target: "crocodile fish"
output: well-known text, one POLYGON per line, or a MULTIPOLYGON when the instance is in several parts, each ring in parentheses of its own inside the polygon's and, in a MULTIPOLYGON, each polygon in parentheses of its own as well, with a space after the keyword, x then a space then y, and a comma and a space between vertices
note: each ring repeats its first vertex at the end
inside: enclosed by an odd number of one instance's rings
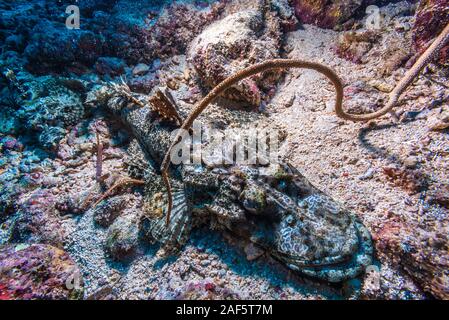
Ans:
POLYGON ((372 262, 373 248, 369 231, 353 214, 313 185, 295 168, 287 163, 280 162, 266 166, 246 165, 233 165, 218 167, 183 164, 171 167, 170 182, 173 188, 173 206, 170 223, 166 225, 167 197, 159 168, 171 143, 171 133, 180 126, 175 122, 177 116, 161 119, 159 110, 143 106, 136 98, 107 86, 89 92, 91 104, 102 105, 128 128, 136 139, 130 146, 128 163, 130 176, 144 181, 144 212, 139 227, 144 238, 150 241, 162 243, 167 248, 180 248, 187 242, 192 227, 207 223, 213 228, 224 231, 253 243, 290 268, 304 275, 335 283, 360 276, 372 262))

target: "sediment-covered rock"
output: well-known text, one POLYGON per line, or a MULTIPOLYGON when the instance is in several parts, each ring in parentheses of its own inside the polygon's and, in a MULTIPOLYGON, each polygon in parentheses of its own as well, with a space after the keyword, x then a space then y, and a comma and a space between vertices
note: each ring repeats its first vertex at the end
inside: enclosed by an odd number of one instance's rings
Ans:
MULTIPOLYGON (((208 27, 205 31, 192 41, 188 54, 188 58, 193 65, 204 85, 209 89, 213 87, 234 73, 255 63, 274 58, 279 57, 280 52, 282 32, 278 18, 271 11, 253 10, 246 10, 232 14, 208 27)), ((263 89, 268 90, 278 76, 271 72, 244 80, 227 91, 227 97, 237 100, 244 101, 252 105, 258 106, 263 98, 263 89)))
POLYGON ((133 256, 136 252, 138 244, 138 236, 139 232, 138 227, 138 222, 131 216, 124 216, 118 218, 109 228, 106 240, 105 247, 106 250, 114 260, 121 261, 126 261, 133 256))
POLYGON ((449 261, 447 257, 448 247, 448 227, 446 223, 437 221, 429 221, 423 222, 424 227, 420 227, 411 221, 405 221, 398 216, 392 215, 383 225, 381 229, 374 236, 377 249, 381 256, 387 255, 392 261, 402 268, 421 286, 423 290, 437 298, 442 299, 449 299, 449 261))

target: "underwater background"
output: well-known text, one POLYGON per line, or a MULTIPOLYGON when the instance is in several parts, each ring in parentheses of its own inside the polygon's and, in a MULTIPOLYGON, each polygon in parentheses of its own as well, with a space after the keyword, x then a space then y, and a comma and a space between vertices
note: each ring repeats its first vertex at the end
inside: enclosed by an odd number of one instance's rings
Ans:
MULTIPOLYGON (((216 123, 221 130, 238 127, 245 131, 252 125, 284 133, 280 154, 323 192, 347 207, 369 231, 374 252, 370 268, 336 283, 299 272, 271 253, 274 248, 257 245, 254 238, 238 237, 213 209, 204 210, 206 200, 198 198, 194 206, 200 221, 188 221, 192 231, 173 252, 147 235, 153 232, 146 223, 148 211, 147 190, 164 192, 164 185, 151 182, 145 186, 124 183, 96 207, 102 195, 125 178, 157 181, 161 147, 166 142, 142 130, 135 119, 114 109, 122 101, 108 91, 116 83, 127 103, 152 101, 155 111, 167 119, 174 115, 165 109, 174 105, 183 120, 212 88, 240 69, 271 59, 281 58, 311 61, 326 65, 343 79, 345 108, 356 115, 378 110, 388 99, 389 93, 449 23, 449 0, 394 1, 380 0, 188 0, 178 1, 132 0, 50 0, 0 1, 0 299, 442 299, 449 298, 449 136, 448 41, 434 55, 403 96, 395 110, 398 121, 389 116, 364 123, 347 122, 335 116, 333 86, 318 73, 308 70, 275 71, 243 80, 212 105, 198 119, 216 123), (154 176, 139 171, 148 157, 156 168, 154 176)), ((206 195, 216 184, 200 176, 192 185, 206 195)), ((224 208, 237 213, 243 206, 226 202, 224 208)))

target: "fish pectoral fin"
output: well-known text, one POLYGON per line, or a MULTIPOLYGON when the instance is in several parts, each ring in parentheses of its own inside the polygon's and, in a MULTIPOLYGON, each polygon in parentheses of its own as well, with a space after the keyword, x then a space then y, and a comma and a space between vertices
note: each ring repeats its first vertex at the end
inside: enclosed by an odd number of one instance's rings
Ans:
POLYGON ((145 237, 158 242, 168 247, 180 247, 184 245, 188 239, 192 225, 192 216, 190 207, 185 194, 184 189, 174 188, 173 193, 173 207, 169 224, 167 225, 165 216, 166 212, 166 207, 163 195, 155 194, 153 197, 153 201, 160 199, 161 201, 157 203, 153 203, 151 207, 153 211, 151 215, 147 215, 142 222, 142 229, 145 237))

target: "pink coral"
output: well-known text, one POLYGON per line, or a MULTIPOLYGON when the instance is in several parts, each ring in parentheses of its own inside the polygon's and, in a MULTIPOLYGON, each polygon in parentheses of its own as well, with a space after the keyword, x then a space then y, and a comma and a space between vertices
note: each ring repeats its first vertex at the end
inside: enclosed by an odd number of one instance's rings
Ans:
MULTIPOLYGON (((419 53, 423 53, 427 48, 430 41, 437 37, 449 22, 449 0, 422 0, 420 3, 416 13, 416 20, 413 29, 413 40, 415 48, 419 53)), ((449 58, 449 44, 441 49, 439 56, 439 61, 443 63, 447 62, 449 58)))
POLYGON ((0 247, 0 300, 11 299, 69 299, 82 297, 82 282, 80 276, 72 288, 67 288, 66 282, 79 273, 78 269, 75 264, 64 251, 51 246, 39 244, 28 245, 18 244, 20 245, 13 244, 0 247))
POLYGON ((294 6, 296 16, 297 16, 301 23, 316 25, 323 28, 333 28, 339 24, 341 24, 348 20, 356 11, 362 5, 363 1, 345 0, 342 1, 338 0, 294 0, 292 5, 294 6))

